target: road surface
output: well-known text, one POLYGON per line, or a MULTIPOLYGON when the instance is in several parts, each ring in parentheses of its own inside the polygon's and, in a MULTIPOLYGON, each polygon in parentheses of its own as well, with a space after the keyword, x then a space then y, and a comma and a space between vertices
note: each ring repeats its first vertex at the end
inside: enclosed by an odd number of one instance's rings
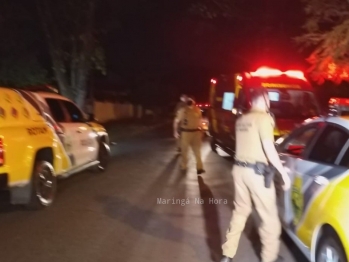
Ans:
MULTIPOLYGON (((172 133, 170 127, 163 127, 118 143, 112 148, 113 159, 106 173, 98 174, 86 171, 59 182, 57 200, 53 206, 43 211, 28 211, 23 208, 10 206, 3 203, 0 210, 0 261, 9 262, 183 262, 200 262, 219 261, 221 254, 221 247, 231 214, 233 191, 232 179, 230 174, 232 160, 220 150, 219 155, 210 151, 208 143, 204 143, 202 152, 206 173, 200 177, 197 176, 192 158, 187 175, 180 172, 179 158, 175 150, 175 141, 171 137, 172 133)), ((249 222, 242 237, 235 261, 246 262, 258 262, 259 239, 252 218, 249 222)), ((287 237, 280 250, 286 262, 301 262, 306 260, 287 237)))

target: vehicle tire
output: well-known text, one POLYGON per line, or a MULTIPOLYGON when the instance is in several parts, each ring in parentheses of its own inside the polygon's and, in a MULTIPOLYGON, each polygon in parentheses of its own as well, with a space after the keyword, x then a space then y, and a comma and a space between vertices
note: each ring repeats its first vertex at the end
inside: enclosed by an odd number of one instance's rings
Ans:
POLYGON ((330 231, 331 232, 325 232, 320 238, 318 246, 316 250, 316 262, 325 262, 329 261, 342 262, 348 262, 343 248, 339 238, 338 237, 335 233, 330 231))
POLYGON ((211 150, 216 153, 217 153, 217 147, 216 140, 213 135, 210 140, 210 142, 211 150))
POLYGON ((52 164, 46 161, 40 160, 36 160, 32 176, 30 198, 29 202, 27 205, 28 208, 34 210, 38 210, 52 205, 54 201, 56 195, 57 185, 57 181, 52 164))
POLYGON ((104 142, 100 142, 99 146, 98 157, 99 164, 95 167, 95 170, 98 172, 103 172, 106 170, 109 163, 110 157, 110 147, 104 142))

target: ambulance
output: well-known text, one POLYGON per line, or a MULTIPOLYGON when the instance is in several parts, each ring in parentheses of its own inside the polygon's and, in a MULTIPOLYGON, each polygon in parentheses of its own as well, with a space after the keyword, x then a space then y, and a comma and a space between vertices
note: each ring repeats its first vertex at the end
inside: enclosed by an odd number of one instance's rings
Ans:
POLYGON ((109 138, 105 128, 99 124, 93 119, 89 119, 72 101, 56 93, 47 91, 29 91, 7 88, 0 88, 0 188, 9 191, 11 203, 25 205, 32 209, 39 209, 53 205, 55 198, 58 178, 64 178, 88 168, 93 168, 99 171, 105 171, 110 155, 109 138))
POLYGON ((209 96, 210 100, 209 118, 210 128, 209 132, 211 136, 211 147, 214 152, 219 147, 223 149, 227 152, 233 154, 235 145, 235 122, 239 114, 243 113, 250 109, 251 103, 251 91, 256 88, 266 88, 270 99, 271 111, 275 118, 276 124, 274 135, 276 139, 287 134, 302 123, 306 119, 320 115, 322 112, 315 94, 313 88, 305 77, 302 71, 295 70, 283 71, 274 68, 262 67, 253 72, 245 72, 232 75, 221 75, 220 77, 211 79, 210 92, 209 96))

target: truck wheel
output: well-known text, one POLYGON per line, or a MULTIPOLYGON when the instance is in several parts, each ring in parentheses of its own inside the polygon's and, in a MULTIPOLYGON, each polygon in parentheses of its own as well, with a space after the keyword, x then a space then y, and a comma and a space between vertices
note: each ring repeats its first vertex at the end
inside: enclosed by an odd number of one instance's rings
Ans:
POLYGON ((30 200, 28 204, 28 208, 37 210, 46 207, 51 206, 54 201, 56 193, 57 186, 57 182, 53 167, 49 162, 40 160, 35 162, 35 164, 32 176, 31 187, 31 193, 30 200))
POLYGON ((327 232, 323 234, 323 235, 320 239, 319 244, 316 250, 316 262, 326 262, 330 261, 341 262, 348 262, 346 258, 345 253, 338 237, 334 232, 327 232))
POLYGON ((213 135, 210 140, 210 142, 211 150, 216 153, 217 153, 217 147, 216 140, 213 135))
POLYGON ((104 172, 106 169, 109 163, 110 157, 110 148, 106 143, 102 142, 100 142, 98 154, 98 158, 99 164, 95 167, 96 171, 100 172, 104 172))

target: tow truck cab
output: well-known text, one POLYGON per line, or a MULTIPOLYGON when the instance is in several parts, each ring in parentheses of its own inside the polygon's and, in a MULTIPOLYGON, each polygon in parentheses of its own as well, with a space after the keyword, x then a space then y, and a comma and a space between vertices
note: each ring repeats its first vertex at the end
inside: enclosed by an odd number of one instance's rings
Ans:
POLYGON ((266 67, 262 67, 254 72, 245 72, 232 75, 221 75, 220 77, 211 79, 210 92, 210 106, 209 118, 212 150, 215 151, 217 146, 221 147, 229 153, 233 153, 235 145, 235 122, 239 114, 248 111, 251 106, 251 90, 258 88, 266 88, 269 95, 271 110, 275 117, 276 126, 274 130, 274 135, 276 139, 288 133, 301 124, 304 120, 321 114, 321 110, 313 88, 305 77, 302 71, 292 70, 284 72, 279 70, 266 67))

